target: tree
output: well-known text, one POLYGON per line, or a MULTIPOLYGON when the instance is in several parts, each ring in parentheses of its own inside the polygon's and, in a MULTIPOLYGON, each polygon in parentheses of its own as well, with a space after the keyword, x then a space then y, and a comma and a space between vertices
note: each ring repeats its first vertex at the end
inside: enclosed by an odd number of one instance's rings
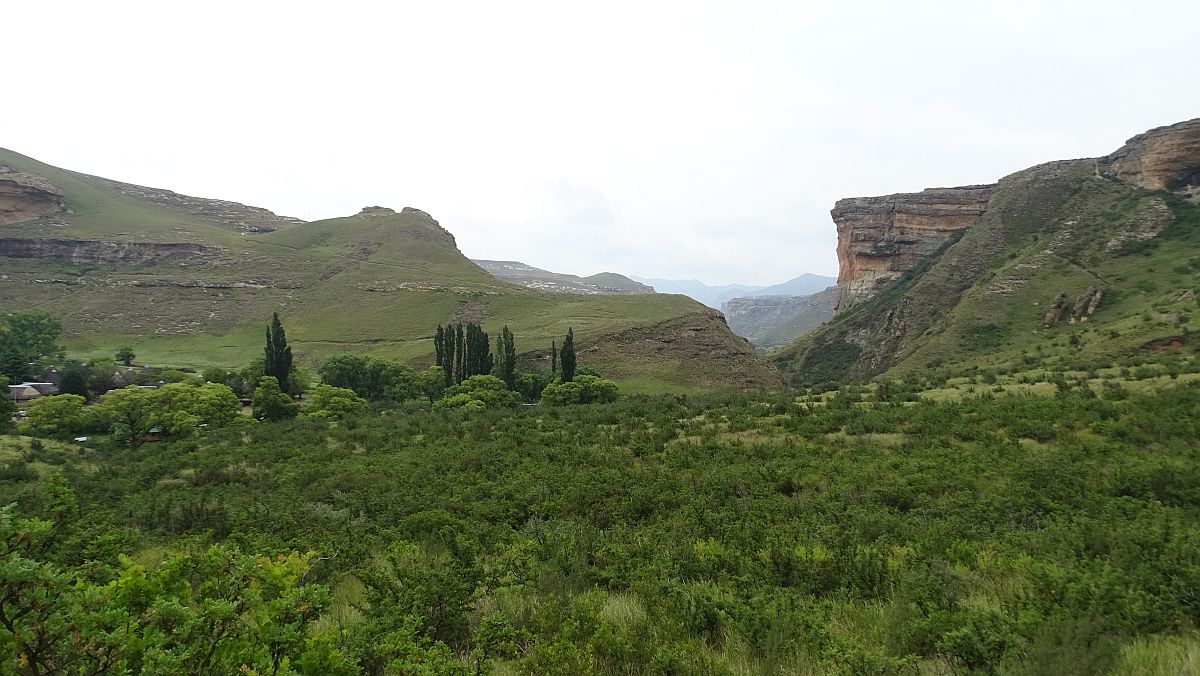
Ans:
POLYGON ((463 326, 460 322, 455 328, 455 338, 456 346, 455 351, 456 359, 453 383, 460 383, 466 378, 465 369, 465 359, 466 355, 465 346, 465 338, 463 326))
POLYGON ((89 427, 87 414, 84 409, 85 399, 74 393, 41 397, 29 402, 27 406, 27 430, 35 435, 50 436, 68 436, 84 431, 89 427))
POLYGON ((576 359, 573 336, 573 328, 569 328, 562 347, 560 356, 562 376, 562 382, 568 382, 572 381, 575 375, 576 365, 576 359))
POLYGON ((47 312, 38 310, 34 311, 16 311, 0 316, 0 373, 15 381, 24 380, 35 375, 44 365, 47 360, 62 359, 63 349, 55 343, 61 331, 61 323, 47 312))
POLYGON ((608 403, 616 400, 619 396, 619 388, 615 382, 590 375, 578 375, 571 382, 552 383, 546 386, 542 392, 540 402, 547 405, 556 405, 602 403, 608 403))
POLYGON ((442 366, 444 358, 445 350, 444 339, 445 341, 445 333, 442 326, 438 324, 434 338, 435 348, 435 366, 442 366))
POLYGON ((446 390, 444 397, 433 404, 435 409, 454 408, 496 408, 517 406, 520 396, 515 392, 508 390, 503 381, 495 376, 487 375, 475 375, 460 384, 446 390))
POLYGON ((86 400, 89 396, 88 382, 90 373, 88 368, 77 362, 71 362, 64 369, 58 386, 60 394, 73 394, 81 396, 86 400))
POLYGON ((456 341, 454 337, 454 330, 452 326, 447 326, 443 338, 443 358, 442 363, 445 376, 444 382, 446 387, 455 384, 455 365, 457 356, 456 345, 456 341))
POLYGON ((126 366, 131 366, 136 356, 132 347, 128 345, 124 345, 118 349, 114 356, 116 361, 126 366))
POLYGON ((515 389, 516 383, 516 352, 514 336, 506 324, 502 329, 498 341, 499 369, 499 376, 506 384, 509 389, 515 389))
POLYGON ((418 390, 432 403, 437 399, 441 397, 446 388, 444 369, 437 366, 432 366, 425 371, 417 373, 415 377, 418 390))
POLYGON ((352 390, 359 396, 370 401, 386 401, 399 402, 418 397, 420 392, 415 376, 410 367, 400 362, 370 356, 344 355, 333 355, 322 364, 319 370, 322 380, 325 384, 352 390))
POLYGON ((277 377, 267 375, 261 378, 256 388, 252 399, 253 417, 258 420, 269 421, 276 421, 296 417, 299 407, 295 401, 281 390, 277 377))
POLYGON ((16 411, 16 405, 14 401, 7 396, 9 381, 6 376, 0 374, 0 434, 8 433, 13 428, 12 417, 16 411))
POLYGON ((288 392, 288 378, 292 369, 292 352, 290 346, 288 346, 285 334, 277 313, 273 313, 272 323, 267 330, 263 375, 275 377, 282 392, 288 392))
POLYGON ((304 416, 314 418, 339 421, 351 417, 366 415, 369 409, 368 402, 357 395, 353 390, 324 384, 320 384, 314 389, 304 416))
POLYGON ((157 427, 164 434, 183 437, 193 434, 203 426, 215 428, 228 426, 238 419, 242 405, 231 388, 223 384, 209 383, 198 385, 187 383, 172 383, 155 390, 146 390, 136 387, 129 387, 113 390, 105 395, 95 410, 103 418, 115 437, 130 442, 138 441, 152 429, 157 427))
POLYGON ((552 339, 552 346, 551 350, 552 362, 551 375, 552 377, 557 374, 558 368, 558 352, 557 347, 554 341, 552 339))

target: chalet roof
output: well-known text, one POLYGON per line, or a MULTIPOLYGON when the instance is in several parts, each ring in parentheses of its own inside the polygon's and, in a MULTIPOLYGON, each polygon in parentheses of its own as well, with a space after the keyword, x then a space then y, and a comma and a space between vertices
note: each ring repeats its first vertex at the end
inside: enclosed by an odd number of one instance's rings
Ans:
POLYGON ((8 394, 10 398, 16 401, 26 401, 40 397, 42 394, 32 387, 23 384, 21 385, 8 385, 8 394))

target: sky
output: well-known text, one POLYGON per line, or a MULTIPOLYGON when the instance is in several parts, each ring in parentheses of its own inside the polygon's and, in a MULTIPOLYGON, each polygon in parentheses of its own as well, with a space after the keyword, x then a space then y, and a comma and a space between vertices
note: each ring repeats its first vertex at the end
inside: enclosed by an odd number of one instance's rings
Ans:
POLYGON ((353 214, 365 205, 416 206, 437 218, 470 257, 519 260, 546 269, 585 275, 603 271, 721 283, 775 284, 806 272, 836 275, 836 232, 828 211, 841 197, 887 194, 939 186, 985 183, 1042 161, 1107 154, 1146 129, 1200 116, 1195 50, 1200 3, 1186 0, 943 2, 703 2, 588 2, 298 2, 65 2, 41 0, 6 5, 0 145, 57 166, 194 195, 235 200, 310 220, 353 214))

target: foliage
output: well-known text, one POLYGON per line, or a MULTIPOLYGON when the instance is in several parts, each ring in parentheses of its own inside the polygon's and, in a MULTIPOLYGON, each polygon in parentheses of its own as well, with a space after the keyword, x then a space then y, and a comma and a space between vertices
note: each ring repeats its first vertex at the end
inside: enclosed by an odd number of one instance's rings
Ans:
POLYGON ((87 368, 77 362, 69 362, 61 372, 61 378, 58 386, 60 394, 72 394, 80 396, 86 400, 89 396, 88 384, 89 378, 89 372, 87 368))
POLYGON ((292 351, 286 340, 286 335, 277 313, 273 313, 272 321, 266 332, 266 343, 264 351, 263 375, 273 377, 277 380, 280 389, 285 392, 290 392, 288 380, 292 370, 292 351))
POLYGON ((369 408, 368 402, 357 395, 353 390, 324 384, 320 384, 312 391, 308 405, 304 412, 304 416, 330 420, 340 420, 366 414, 369 408))
POLYGON ((561 382, 570 382, 574 378, 576 369, 576 358, 574 342, 573 328, 568 328, 567 334, 562 345, 559 357, 561 372, 561 382))
POLYGON ((45 396, 32 400, 26 405, 27 417, 25 428, 30 434, 55 437, 69 436, 86 431, 92 427, 92 420, 84 408, 85 398, 75 394, 60 394, 62 395, 45 396))
POLYGON ((15 381, 25 380, 36 376, 51 360, 62 360, 63 350, 56 342, 61 330, 61 323, 47 312, 40 310, 27 311, 12 311, 0 316, 0 373, 15 381))
POLYGON ((541 393, 541 402, 553 406, 572 404, 609 403, 616 401, 619 395, 619 388, 615 382, 590 375, 578 375, 571 382, 552 383, 546 386, 541 393))
POLYGON ((376 357, 346 354, 332 356, 323 363, 318 371, 323 383, 337 387, 349 389, 367 401, 402 402, 421 395, 416 376, 406 364, 376 357))
POLYGON ((132 347, 128 345, 122 345, 116 352, 114 356, 115 361, 120 363, 127 367, 131 366, 136 357, 136 355, 132 347))
POLYGON ((509 327, 505 324, 498 339, 498 350, 499 358, 497 374, 505 383, 509 389, 515 389, 516 383, 516 365, 517 355, 514 337, 509 327))
POLYGON ((443 398, 434 403, 434 409, 463 408, 474 409, 511 407, 519 403, 519 395, 509 390, 501 379, 490 375, 476 375, 453 387, 446 389, 443 398))
POLYGON ((11 430, 13 425, 12 418, 16 411, 16 404, 8 395, 8 389, 9 381, 6 376, 0 374, 0 434, 6 433, 11 430))
POLYGON ((273 376, 263 376, 255 389, 252 400, 253 417, 258 420, 265 421, 277 421, 295 417, 299 411, 299 405, 291 397, 281 390, 278 380, 273 376))
POLYGON ((241 403, 231 389, 222 384, 210 383, 199 385, 188 383, 170 383, 156 389, 144 389, 134 386, 112 390, 105 395, 95 410, 104 419, 115 438, 127 441, 138 441, 157 427, 162 434, 185 437, 193 434, 203 427, 219 428, 231 425, 240 414, 241 403))
MULTIPOLYGON (((1118 401, 1095 395, 1077 376, 1037 383, 1039 395, 987 391, 953 398, 898 380, 816 394, 716 399, 636 396, 591 406, 417 410, 351 418, 336 426, 314 418, 212 429, 202 438, 174 438, 151 450, 118 444, 63 445, 20 438, 0 445, 0 502, 17 502, 8 524, 26 518, 13 588, 42 579, 56 594, 33 603, 37 621, 20 629, 43 631, 64 665, 82 647, 128 671, 194 671, 222 617, 231 637, 220 641, 211 670, 270 672, 279 654, 279 673, 825 673, 840 674, 977 673, 1181 673, 1194 659, 1197 612, 1192 591, 1200 586, 1200 493, 1197 489, 1200 386, 1184 368, 1177 381, 1155 367, 1158 389, 1132 380, 1118 401), (221 584, 234 604, 283 599, 297 587, 334 590, 302 603, 230 614, 205 581, 221 584), (289 588, 298 568, 273 554, 318 550, 289 588), (289 571, 277 586, 256 577, 265 561, 289 571), (85 591, 100 595, 94 606, 79 600, 85 591)), ((484 391, 515 397, 496 377, 476 376, 449 396, 484 391)), ((27 635, 3 645, 9 656, 39 637, 27 635)))

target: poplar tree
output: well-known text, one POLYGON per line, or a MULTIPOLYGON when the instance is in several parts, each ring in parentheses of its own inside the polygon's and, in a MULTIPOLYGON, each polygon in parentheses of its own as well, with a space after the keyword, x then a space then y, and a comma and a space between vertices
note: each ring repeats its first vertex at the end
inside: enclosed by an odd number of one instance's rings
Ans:
POLYGON ((557 367, 558 355, 557 347, 554 340, 552 340, 552 362, 551 379, 557 374, 558 366, 557 367))
POLYGON ((287 343, 285 332, 282 326, 277 313, 273 313, 272 324, 267 328, 264 361, 264 376, 270 376, 276 378, 282 391, 287 392, 288 378, 292 363, 292 352, 287 343))
POLYGON ((562 382, 569 382, 573 380, 576 368, 576 358, 573 337, 573 329, 569 328, 561 350, 561 356, 562 382))
POLYGON ((455 368, 456 358, 456 343, 453 325, 448 325, 442 335, 442 348, 443 352, 442 361, 442 365, 445 375, 445 383, 447 387, 454 385, 455 368))
POLYGON ((502 329, 498 340, 499 376, 506 384, 509 389, 514 389, 516 380, 515 372, 516 366, 515 338, 506 324, 502 329))
POLYGON ((465 359, 466 356, 464 326, 460 323, 455 327, 456 355, 455 371, 454 373, 455 383, 461 383, 465 378, 465 368, 466 364, 465 359))
POLYGON ((434 338, 435 348, 435 366, 442 366, 445 348, 444 345, 444 332, 443 327, 439 324, 437 327, 434 338))

